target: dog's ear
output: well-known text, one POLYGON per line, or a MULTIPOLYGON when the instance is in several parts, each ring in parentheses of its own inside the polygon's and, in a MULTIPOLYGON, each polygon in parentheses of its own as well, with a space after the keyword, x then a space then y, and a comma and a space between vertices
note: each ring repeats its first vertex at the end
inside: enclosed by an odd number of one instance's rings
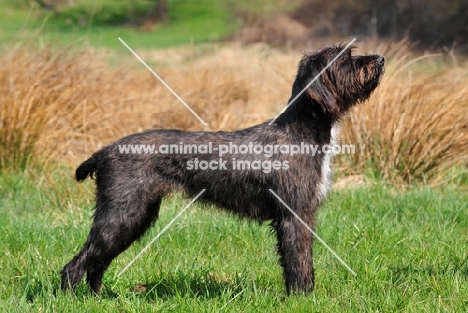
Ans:
POLYGON ((306 91, 306 94, 313 100, 320 104, 322 109, 325 114, 336 115, 340 114, 340 109, 339 105, 337 101, 337 96, 333 94, 333 91, 329 89, 334 87, 333 85, 324 72, 306 91))
POLYGON ((328 115, 338 115, 340 112, 340 107, 337 99, 339 98, 334 85, 328 75, 327 71, 322 71, 324 67, 328 65, 330 57, 327 49, 326 53, 322 51, 309 55, 305 55, 300 65, 300 69, 303 75, 304 81, 310 82, 310 80, 315 79, 315 81, 307 88, 306 93, 310 99, 316 102, 320 105, 323 112, 328 115))

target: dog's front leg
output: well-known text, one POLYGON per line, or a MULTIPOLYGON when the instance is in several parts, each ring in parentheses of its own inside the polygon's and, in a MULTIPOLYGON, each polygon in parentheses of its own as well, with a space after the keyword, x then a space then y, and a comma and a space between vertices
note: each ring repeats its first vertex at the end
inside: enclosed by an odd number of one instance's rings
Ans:
MULTIPOLYGON (((275 225, 278 242, 278 251, 280 255, 280 262, 283 269, 283 273, 285 281, 287 294, 308 293, 314 290, 314 275, 312 255, 312 246, 313 236, 311 232, 303 225, 299 219, 289 213, 276 221, 275 225)), ((302 220, 312 228, 313 222, 313 213, 309 214, 300 214, 302 220)))

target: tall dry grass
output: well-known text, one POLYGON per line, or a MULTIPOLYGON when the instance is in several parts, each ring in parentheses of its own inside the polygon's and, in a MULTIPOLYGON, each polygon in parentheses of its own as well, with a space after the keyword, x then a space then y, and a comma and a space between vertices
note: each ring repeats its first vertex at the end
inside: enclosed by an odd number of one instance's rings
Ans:
POLYGON ((1 149, 0 164, 1 169, 11 169, 15 170, 24 169, 33 158, 33 163, 62 155, 72 150, 76 140, 92 141, 92 137, 86 137, 86 129, 102 127, 92 117, 100 114, 100 107, 106 104, 109 94, 114 98, 114 93, 108 88, 113 84, 110 73, 106 70, 103 76, 101 64, 90 61, 88 52, 75 53, 68 49, 53 51, 47 47, 38 48, 30 45, 15 47, 7 51, 1 56, 0 79, 0 145, 1 149))
POLYGON ((356 155, 341 155, 338 161, 350 172, 362 173, 366 169, 376 176, 392 183, 407 184, 418 182, 442 183, 449 178, 448 172, 457 166, 459 174, 467 170, 468 158, 468 80, 467 67, 444 67, 440 70, 442 56, 432 55, 412 57, 404 41, 391 47, 385 47, 389 61, 386 67, 386 74, 380 86, 369 101, 354 108, 345 123, 341 137, 342 141, 353 143, 357 146, 356 155))
MULTIPOLYGON (((193 130, 231 130, 251 125, 275 116, 285 105, 289 96, 300 52, 284 52, 261 45, 242 47, 237 45, 194 47, 186 47, 162 51, 137 51, 157 72, 209 125, 205 127, 150 73, 130 54, 117 56, 119 67, 107 65, 109 56, 98 51, 88 50, 74 51, 70 49, 54 50, 47 47, 30 46, 14 47, 0 56, 0 168, 20 170, 39 161, 63 160, 75 164, 101 146, 127 134, 144 129, 160 127, 193 130)), ((354 155, 342 155, 337 160, 340 167, 349 173, 364 173, 370 169, 386 180, 398 183, 412 183, 418 181, 436 181, 452 165, 463 166, 467 153, 467 87, 466 66, 434 73, 426 69, 428 58, 417 62, 403 45, 387 49, 387 72, 380 86, 370 100, 352 111, 341 132, 341 142, 357 144, 359 152, 354 155), (418 71, 410 64, 417 64, 418 71)))
MULTIPOLYGON (((184 56, 184 50, 180 50, 183 57, 172 60, 172 52, 166 52, 165 62, 156 70, 166 81, 210 126, 205 127, 153 76, 130 54, 121 62, 132 65, 133 70, 111 67, 106 63, 108 57, 102 53, 90 50, 75 51, 71 49, 54 50, 48 47, 27 45, 14 47, 0 56, 0 168, 18 170, 23 169, 32 162, 62 159, 75 162, 101 146, 127 134, 154 127, 213 130, 220 129, 233 129, 261 121, 272 110, 261 105, 274 103, 273 107, 280 109, 284 102, 283 96, 289 92, 289 83, 281 69, 289 69, 292 77, 294 64, 285 63, 280 54, 261 46, 242 53, 240 48, 194 51, 184 56)), ((145 57, 149 63, 158 61, 158 53, 145 57)))

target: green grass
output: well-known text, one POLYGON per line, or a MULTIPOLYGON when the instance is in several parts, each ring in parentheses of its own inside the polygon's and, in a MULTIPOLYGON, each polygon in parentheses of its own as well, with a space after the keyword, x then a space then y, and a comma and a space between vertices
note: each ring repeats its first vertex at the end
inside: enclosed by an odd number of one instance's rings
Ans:
POLYGON ((242 221, 212 208, 191 207, 133 266, 118 279, 115 275, 189 202, 177 196, 164 201, 160 219, 147 235, 116 259, 106 273, 102 294, 98 297, 92 295, 85 285, 81 283, 74 296, 59 291, 59 272, 83 244, 89 230, 92 211, 92 183, 76 184, 61 172, 46 182, 40 177, 26 179, 24 175, 0 175, 0 250, 3 254, 0 260, 0 306, 4 311, 109 312, 275 312, 466 312, 468 295, 468 194, 459 190, 447 188, 441 190, 415 189, 405 193, 392 191, 378 186, 365 189, 335 191, 319 214, 317 232, 351 267, 359 276, 354 277, 317 241, 314 246, 316 274, 316 291, 310 295, 285 298, 283 283, 274 248, 275 240, 268 226, 242 221), (146 291, 136 291, 135 286, 146 285, 146 291))
POLYGON ((119 36, 134 48, 161 48, 194 42, 199 43, 219 40, 236 29, 236 21, 228 1, 206 0, 197 1, 193 0, 185 0, 169 1, 169 21, 161 24, 152 31, 146 32, 141 32, 135 27, 126 26, 122 23, 129 5, 129 1, 102 0, 98 1, 77 1, 77 5, 64 10, 60 15, 54 15, 38 9, 28 9, 24 6, 14 6, 5 0, 0 0, 0 5, 4 5, 4 9, 0 13, 0 45, 5 45, 20 40, 29 40, 34 33, 39 33, 38 40, 63 45, 71 44, 76 41, 83 41, 95 47, 110 48, 121 48, 122 44, 118 40, 119 36))

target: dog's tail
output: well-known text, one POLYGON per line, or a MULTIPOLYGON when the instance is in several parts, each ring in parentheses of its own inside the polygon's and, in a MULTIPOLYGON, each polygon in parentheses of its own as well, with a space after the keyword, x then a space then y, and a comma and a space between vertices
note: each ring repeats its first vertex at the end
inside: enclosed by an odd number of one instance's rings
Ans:
POLYGON ((93 173, 95 173, 97 168, 97 164, 99 157, 97 153, 95 153, 88 159, 79 166, 76 170, 75 175, 75 179, 79 182, 83 181, 84 180, 89 177, 93 178, 93 173))

